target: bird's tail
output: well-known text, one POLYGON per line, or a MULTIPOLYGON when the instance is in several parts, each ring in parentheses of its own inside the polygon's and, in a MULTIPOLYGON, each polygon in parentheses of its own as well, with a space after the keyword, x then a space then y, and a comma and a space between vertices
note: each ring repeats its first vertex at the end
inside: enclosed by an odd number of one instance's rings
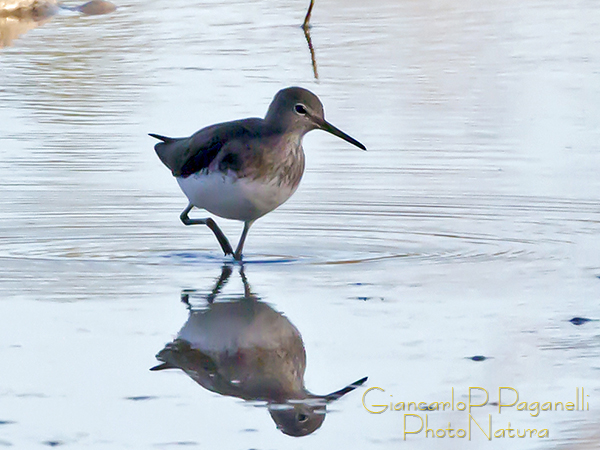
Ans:
POLYGON ((150 371, 156 371, 168 369, 176 369, 179 367, 170 364, 168 363, 163 363, 161 364, 160 364, 151 368, 150 367, 150 371))
POLYGON ((165 143, 170 143, 175 141, 176 139, 160 135, 151 133, 149 133, 149 136, 153 137, 164 142, 165 143))

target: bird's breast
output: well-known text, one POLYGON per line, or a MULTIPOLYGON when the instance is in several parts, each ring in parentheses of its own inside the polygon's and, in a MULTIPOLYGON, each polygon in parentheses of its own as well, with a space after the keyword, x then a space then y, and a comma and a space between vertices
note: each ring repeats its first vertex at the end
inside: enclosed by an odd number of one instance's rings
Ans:
POLYGON ((227 172, 213 171, 204 171, 193 174, 187 177, 178 177, 177 180, 182 190, 188 198, 191 204, 199 208, 205 209, 213 214, 224 218, 243 221, 250 221, 255 220, 273 210, 285 202, 296 190, 299 180, 292 182, 295 178, 286 172, 274 177, 254 177, 250 176, 240 177, 235 172, 228 170, 227 172))

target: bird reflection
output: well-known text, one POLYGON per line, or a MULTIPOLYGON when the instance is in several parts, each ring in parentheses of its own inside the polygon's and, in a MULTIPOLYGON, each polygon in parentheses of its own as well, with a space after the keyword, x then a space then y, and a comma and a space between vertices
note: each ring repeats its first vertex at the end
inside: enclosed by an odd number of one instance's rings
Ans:
POLYGON ((304 388, 304 375, 306 363, 305 349, 299 330, 281 313, 276 311, 253 294, 242 268, 240 272, 244 287, 244 296, 224 301, 215 301, 232 274, 232 266, 226 265, 207 298, 207 303, 202 307, 193 307, 190 302, 190 291, 182 292, 182 301, 188 305, 189 317, 174 341, 168 344, 155 357, 163 363, 150 370, 180 369, 206 389, 223 395, 237 397, 245 400, 266 401, 270 415, 283 433, 293 436, 304 436, 312 433, 321 426, 325 418, 327 404, 341 397, 364 383, 366 377, 328 395, 313 395, 304 388))

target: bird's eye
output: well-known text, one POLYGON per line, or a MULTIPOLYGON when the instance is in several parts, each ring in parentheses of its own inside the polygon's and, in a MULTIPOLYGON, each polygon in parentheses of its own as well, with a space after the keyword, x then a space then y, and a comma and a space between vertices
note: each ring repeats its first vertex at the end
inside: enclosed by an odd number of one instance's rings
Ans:
POLYGON ((304 414, 300 413, 298 416, 298 419, 300 423, 303 423, 307 421, 308 420, 308 416, 304 414))
POLYGON ((296 112, 297 113, 301 115, 306 115, 307 113, 307 111, 303 104, 296 104, 294 108, 296 112))

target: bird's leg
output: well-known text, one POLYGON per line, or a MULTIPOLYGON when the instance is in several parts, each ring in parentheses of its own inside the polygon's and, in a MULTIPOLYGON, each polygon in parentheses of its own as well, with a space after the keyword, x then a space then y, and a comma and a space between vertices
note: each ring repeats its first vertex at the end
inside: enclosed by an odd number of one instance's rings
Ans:
POLYGON ((194 225, 199 224, 206 225, 212 230, 220 245, 225 255, 233 255, 233 250, 227 238, 212 218, 200 219, 190 219, 188 214, 194 206, 190 203, 185 210, 181 213, 180 218, 182 222, 186 225, 194 225))
POLYGON ((234 259, 240 261, 241 261, 242 257, 242 252, 245 241, 249 230, 254 221, 248 221, 244 222, 244 228, 234 255, 234 259))

